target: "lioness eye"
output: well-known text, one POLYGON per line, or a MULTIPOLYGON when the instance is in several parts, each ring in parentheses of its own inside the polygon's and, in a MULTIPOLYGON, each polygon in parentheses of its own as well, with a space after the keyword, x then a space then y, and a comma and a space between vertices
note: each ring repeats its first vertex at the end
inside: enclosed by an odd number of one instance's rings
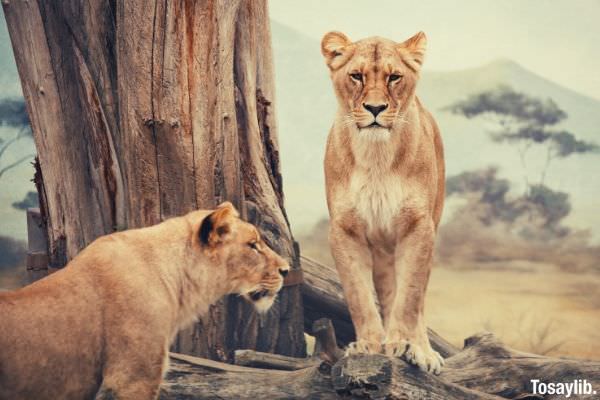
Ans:
POLYGON ((248 246, 254 250, 255 250, 259 251, 258 250, 257 242, 250 242, 249 241, 248 246))
POLYGON ((402 76, 398 74, 390 74, 388 78, 389 82, 391 82, 399 80, 402 76))
POLYGON ((360 82, 362 82, 362 77, 363 77, 361 73, 351 73, 350 76, 353 80, 360 82))

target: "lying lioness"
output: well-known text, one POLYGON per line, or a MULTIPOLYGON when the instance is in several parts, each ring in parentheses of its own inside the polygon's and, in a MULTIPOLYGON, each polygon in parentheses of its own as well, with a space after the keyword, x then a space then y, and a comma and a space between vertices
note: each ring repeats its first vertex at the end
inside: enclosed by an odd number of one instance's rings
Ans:
POLYGON ((178 330, 191 323, 221 296, 237 292, 255 304, 258 311, 265 311, 271 306, 289 268, 285 260, 276 254, 262 241, 256 228, 238 218, 238 213, 230 203, 223 203, 214 211, 196 211, 182 217, 171 219, 152 227, 111 234, 94 241, 63 269, 44 279, 17 291, 0 294, 0 399, 56 400, 75 399, 93 399, 99 390, 97 398, 116 399, 153 399, 157 397, 162 377, 167 368, 169 344, 178 330))
POLYGON ((337 116, 329 134, 325 159, 326 191, 331 220, 330 243, 357 335, 357 341, 350 346, 349 353, 373 353, 384 351, 389 355, 402 356, 422 369, 439 373, 444 360, 430 346, 423 314, 425 294, 431 267, 434 242, 444 203, 444 162, 442 142, 435 120, 422 104, 415 93, 426 48, 426 37, 422 32, 400 43, 377 36, 353 42, 341 32, 330 32, 323 37, 321 49, 329 69, 339 106, 337 116), (370 289, 374 285, 379 302, 380 310, 370 289))

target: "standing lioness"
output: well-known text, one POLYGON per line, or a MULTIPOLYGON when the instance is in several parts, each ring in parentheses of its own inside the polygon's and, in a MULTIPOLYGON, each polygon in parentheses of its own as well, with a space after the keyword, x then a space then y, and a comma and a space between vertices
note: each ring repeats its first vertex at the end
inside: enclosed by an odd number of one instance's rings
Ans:
POLYGON ((330 32, 322 39, 322 52, 329 68, 339 105, 338 113, 328 138, 325 160, 326 189, 331 222, 330 243, 357 335, 357 341, 350 345, 348 352, 384 352, 389 355, 402 356, 420 368, 438 373, 444 360, 430 346, 423 317, 424 299, 431 266, 435 235, 442 212, 444 197, 444 167, 442 143, 436 123, 414 94, 426 46, 426 36, 420 33, 402 43, 376 37, 352 42, 342 33, 330 32), (375 287, 381 309, 380 314, 371 290, 371 281, 375 287))
POLYGON ((100 387, 99 398, 148 400, 156 398, 161 380, 167 365, 168 347, 176 332, 208 309, 209 305, 227 293, 240 293, 254 303, 261 312, 271 306, 289 268, 288 264, 263 242, 254 226, 239 219, 236 211, 230 203, 223 203, 214 211, 196 211, 182 217, 171 219, 152 227, 112 234, 96 240, 59 272, 20 290, 0 294, 0 399, 56 400, 77 399, 93 399, 100 387))

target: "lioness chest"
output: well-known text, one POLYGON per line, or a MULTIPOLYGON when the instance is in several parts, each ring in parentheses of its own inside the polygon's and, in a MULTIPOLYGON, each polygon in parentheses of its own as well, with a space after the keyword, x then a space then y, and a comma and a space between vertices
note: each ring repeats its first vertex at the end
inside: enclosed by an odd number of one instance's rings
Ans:
POLYGON ((380 232, 388 234, 393 234, 393 222, 400 213, 403 205, 403 190, 400 177, 393 173, 379 171, 375 169, 371 170, 359 169, 352 173, 350 179, 350 199, 357 214, 366 224, 368 233, 376 232, 380 232))
POLYGON ((350 200, 357 215, 367 224, 367 234, 377 232, 390 236, 394 234, 393 229, 394 221, 402 211, 406 189, 402 183, 401 175, 392 168, 395 152, 395 146, 391 146, 388 141, 373 142, 359 137, 353 141, 353 150, 356 160, 356 164, 350 175, 349 186, 350 200))

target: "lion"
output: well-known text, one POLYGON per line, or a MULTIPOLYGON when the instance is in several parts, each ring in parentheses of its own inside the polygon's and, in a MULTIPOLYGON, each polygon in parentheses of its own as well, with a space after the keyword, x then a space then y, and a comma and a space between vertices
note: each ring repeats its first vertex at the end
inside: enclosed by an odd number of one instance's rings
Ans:
POLYGON ((254 226, 241 220, 231 203, 225 202, 214 211, 204 210, 195 211, 148 228, 129 230, 101 237, 88 246, 63 269, 31 285, 12 292, 0 293, 0 399, 62 399, 154 399, 158 397, 160 383, 167 368, 169 346, 176 333, 207 311, 210 305, 226 294, 240 294, 254 304, 259 312, 265 312, 272 305, 290 265, 267 246, 254 226))
POLYGON ((382 353, 403 358, 424 370, 439 374, 444 360, 430 345, 423 316, 425 294, 431 268, 434 242, 444 203, 445 179, 443 148, 438 126, 430 113, 423 107, 415 92, 426 48, 426 35, 421 32, 401 43, 378 37, 353 42, 342 32, 329 32, 322 38, 321 49, 330 73, 338 103, 338 111, 328 137, 324 163, 327 201, 330 217, 329 243, 341 281, 356 332, 357 340, 348 346, 347 353, 382 353))

